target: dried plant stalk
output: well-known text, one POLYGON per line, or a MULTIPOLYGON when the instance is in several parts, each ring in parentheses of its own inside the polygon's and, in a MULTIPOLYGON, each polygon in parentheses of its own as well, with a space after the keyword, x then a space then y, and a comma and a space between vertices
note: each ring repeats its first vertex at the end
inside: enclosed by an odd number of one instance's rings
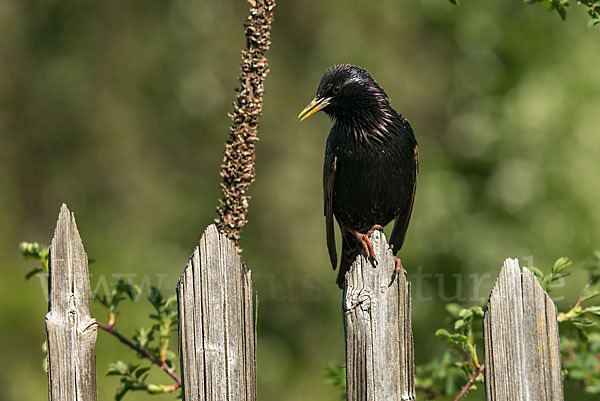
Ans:
POLYGON ((245 217, 248 210, 250 196, 247 195, 248 188, 254 180, 255 172, 255 143, 258 139, 258 122, 262 112, 262 98, 264 90, 263 83, 266 76, 269 71, 267 59, 264 54, 270 47, 270 31, 273 19, 274 0, 248 0, 250 5, 250 13, 244 26, 247 39, 247 48, 242 51, 241 73, 239 77, 241 88, 236 89, 237 97, 234 107, 234 111, 230 115, 233 122, 225 149, 221 173, 222 180, 221 187, 223 195, 217 208, 219 216, 215 221, 219 231, 237 243, 240 238, 240 232, 247 221, 245 217))

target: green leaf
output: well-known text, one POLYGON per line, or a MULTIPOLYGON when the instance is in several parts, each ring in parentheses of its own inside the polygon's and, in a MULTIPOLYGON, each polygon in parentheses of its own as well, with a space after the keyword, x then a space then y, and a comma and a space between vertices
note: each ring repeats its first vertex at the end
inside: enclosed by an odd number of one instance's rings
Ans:
POLYGON ((129 379, 125 377, 121 379, 121 385, 117 390, 116 394, 115 395, 115 401, 119 401, 125 396, 127 392, 133 389, 135 383, 129 379))
POLYGON ((539 268, 532 266, 527 268, 530 270, 531 270, 538 279, 538 281, 543 279, 544 275, 542 271, 539 268))
POLYGON ((324 380, 326 383, 340 388, 340 399, 346 400, 345 394, 346 392, 346 380, 345 367, 339 363, 335 361, 331 361, 327 367, 323 371, 324 380))
POLYGON ((595 18, 588 21, 588 25, 589 27, 593 27, 599 24, 600 24, 600 18, 595 18))
POLYGON ((148 299, 153 306, 160 315, 161 311, 161 310, 165 302, 162 295, 159 290, 155 287, 151 287, 151 292, 148 298, 148 299))
POLYGON ((129 362, 127 366, 127 373, 129 374, 133 374, 133 373, 139 366, 139 364, 134 364, 133 362, 129 362))
POLYGON ((459 4, 458 0, 449 0, 451 4, 452 4, 456 6, 460 5, 459 4))
POLYGON ((572 323, 576 326, 580 328, 587 328, 592 327, 596 325, 596 324, 597 323, 590 319, 582 317, 578 317, 578 318, 572 320, 572 323))
POLYGON ((566 273, 561 273, 555 274, 552 276, 551 281, 555 281, 568 276, 572 275, 572 272, 564 272, 566 273))
POLYGON ((474 316, 477 317, 483 317, 484 313, 484 311, 482 307, 480 306, 476 306, 471 308, 472 311, 474 316))
POLYGON ((150 394, 159 394, 164 393, 164 389, 163 386, 151 384, 149 384, 146 389, 146 391, 150 394))
POLYGON ((458 316, 465 319, 469 319, 472 318, 473 314, 472 310, 468 309, 464 309, 460 311, 458 316))
POLYGON ((110 307, 110 303, 106 295, 100 295, 102 296, 95 297, 95 301, 96 300, 101 303, 104 307, 108 308, 110 307))
POLYGON ((556 273, 555 274, 563 272, 566 268, 572 264, 572 261, 569 260, 568 257, 561 257, 555 261, 552 271, 552 273, 556 273))
POLYGON ((600 306, 593 306, 584 309, 584 312, 591 313, 595 315, 600 316, 600 306))
POLYGON ((154 331, 152 329, 148 329, 143 327, 139 327, 141 328, 138 328, 135 335, 134 334, 134 339, 138 345, 142 347, 146 347, 149 342, 154 338, 154 334, 153 336, 154 331))
POLYGON ((438 329, 435 333, 436 336, 441 339, 455 344, 458 345, 467 341, 467 337, 465 335, 458 333, 450 333, 446 330, 444 329, 438 329))
POLYGON ((116 393, 115 396, 115 401, 120 401, 126 394, 129 390, 129 387, 122 385, 122 386, 118 388, 116 393))
POLYGON ((452 339, 452 338, 450 334, 447 330, 443 329, 438 329, 435 333, 436 336, 441 339, 447 341, 451 341, 452 339))
POLYGON ((454 303, 450 303, 445 306, 446 311, 450 313, 453 317, 457 317, 460 312, 463 308, 460 304, 454 303))
POLYGON ((144 367, 140 368, 135 371, 135 375, 136 379, 140 379, 141 376, 145 373, 151 369, 151 367, 144 367))
POLYGON ((166 301, 164 305, 165 311, 171 313, 177 313, 177 295, 174 295, 169 298, 166 301))
POLYGON ((41 261, 48 259, 49 251, 49 246, 42 245, 36 242, 31 243, 27 242, 22 242, 18 245, 25 259, 29 259, 41 261))
POLYGON ((121 375, 119 376, 127 375, 128 371, 128 367, 125 363, 121 361, 117 361, 117 362, 109 364, 109 368, 107 372, 106 373, 107 376, 114 375, 121 375))
POLYGON ((141 291, 141 289, 137 286, 136 285, 127 283, 120 279, 116 282, 116 290, 118 294, 125 294, 133 301, 135 301, 139 295, 141 291))
POLYGON ((39 273, 41 273, 45 272, 45 269, 42 267, 37 267, 30 271, 25 275, 25 279, 28 280, 39 273))
POLYGON ((28 280, 32 277, 39 273, 49 272, 48 271, 49 246, 41 245, 37 242, 31 243, 27 242, 23 242, 18 245, 25 259, 38 261, 42 263, 42 267, 37 267, 30 271, 26 274, 25 279, 28 280))

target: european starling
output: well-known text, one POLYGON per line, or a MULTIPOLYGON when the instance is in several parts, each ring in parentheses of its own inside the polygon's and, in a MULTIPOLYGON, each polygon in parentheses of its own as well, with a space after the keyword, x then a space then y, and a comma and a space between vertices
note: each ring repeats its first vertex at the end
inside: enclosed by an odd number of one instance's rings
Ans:
MULTIPOLYGON (((413 206, 418 172, 418 158, 417 143, 409 122, 391 107, 386 93, 366 70, 352 65, 338 65, 327 70, 321 80, 315 97, 298 116, 302 120, 321 110, 330 116, 334 123, 328 137, 325 154, 323 179, 324 201, 324 212, 326 219, 326 237, 331 263, 335 271, 337 262, 333 217, 338 221, 342 236, 342 252, 337 284, 343 288, 346 273, 362 248, 368 257, 375 259, 370 236, 375 229, 380 229, 394 219, 394 225, 390 239, 390 245, 395 256, 403 245, 413 206)), ((397 271, 404 268, 396 257, 397 271)))

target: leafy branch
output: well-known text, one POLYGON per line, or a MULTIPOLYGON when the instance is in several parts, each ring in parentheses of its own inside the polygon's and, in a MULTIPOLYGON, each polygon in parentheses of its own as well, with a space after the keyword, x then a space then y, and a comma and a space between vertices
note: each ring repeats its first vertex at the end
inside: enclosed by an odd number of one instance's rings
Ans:
MULTIPOLYGON (((151 362, 150 366, 143 366, 131 362, 127 363, 120 361, 110 364, 106 374, 110 376, 120 376, 121 385, 115 395, 115 400, 119 401, 130 391, 144 391, 150 394, 157 394, 173 392, 181 388, 181 379, 174 369, 176 356, 169 348, 171 335, 177 330, 177 300, 175 295, 165 299, 156 287, 152 287, 148 299, 155 311, 148 316, 154 323, 148 328, 141 327, 137 329, 133 339, 128 338, 115 329, 118 314, 118 308, 122 301, 128 299, 132 301, 138 300, 141 293, 139 286, 118 279, 114 283, 109 293, 101 295, 95 294, 91 298, 108 310, 108 323, 97 322, 97 327, 117 338, 120 342, 136 352, 138 356, 151 362), (155 384, 146 382, 150 370, 153 366, 157 366, 173 380, 174 384, 155 384)), ((19 245, 24 258, 42 263, 26 274, 26 280, 38 274, 48 274, 48 264, 49 246, 24 242, 19 245)))
POLYGON ((328 366, 324 370, 323 374, 324 376, 324 380, 326 383, 335 387, 339 387, 341 391, 341 399, 344 400, 346 399, 346 384, 345 367, 336 361, 331 361, 328 366))
POLYGON ((110 365, 107 375, 121 375, 121 386, 114 397, 118 401, 129 391, 143 390, 151 394, 155 394, 175 391, 181 387, 181 379, 174 370, 176 355, 169 348, 170 335, 177 329, 177 303, 176 296, 165 299, 157 288, 152 287, 148 300, 156 311, 148 317, 156 322, 149 328, 138 328, 132 340, 124 336, 114 328, 117 314, 117 305, 127 296, 133 301, 137 300, 140 292, 139 287, 132 284, 127 284, 120 279, 115 282, 111 293, 107 296, 96 297, 100 303, 109 310, 109 324, 104 324, 97 321, 98 327, 111 334, 124 344, 138 353, 140 357, 147 359, 166 373, 176 382, 171 385, 163 385, 149 384, 145 382, 146 375, 142 375, 151 367, 140 367, 140 365, 119 361, 110 365), (153 340, 158 337, 158 342, 153 345, 153 340))
POLYGON ((27 242, 21 242, 19 246, 20 249, 24 258, 28 260, 34 260, 39 262, 43 265, 39 266, 36 266, 25 275, 26 281, 33 277, 39 273, 48 273, 49 246, 42 245, 36 242, 31 243, 27 242))
MULTIPOLYGON (((546 7, 549 12, 556 11, 562 20, 565 20, 567 15, 567 8, 570 4, 570 0, 523 0, 527 4, 533 4, 540 3, 546 7)), ((577 5, 583 6, 587 7, 587 12, 591 19, 587 22, 590 27, 600 24, 600 0, 578 0, 577 5)), ((458 6, 459 4, 458 0, 449 0, 451 4, 458 6)))
POLYGON ((110 376, 111 375, 120 376, 121 385, 117 390, 115 397, 116 401, 121 400, 128 391, 145 391, 150 394, 160 394, 175 391, 180 387, 180 384, 166 385, 158 385, 146 383, 148 372, 151 368, 150 366, 143 367, 138 364, 129 363, 127 364, 119 360, 118 362, 110 364, 109 368, 106 374, 110 376))
POLYGON ((576 304, 567 312, 558 314, 558 318, 559 322, 566 322, 585 327, 589 327, 590 325, 589 320, 581 320, 581 318, 588 319, 592 316, 588 315, 600 316, 600 306, 594 306, 582 307, 582 304, 595 298, 600 296, 600 252, 595 252, 592 263, 586 268, 588 271, 589 280, 580 293, 576 304))
MULTIPOLYGON (((549 12, 556 10, 562 20, 565 20, 567 15, 567 8, 570 4, 570 0, 524 0, 528 4, 542 3, 549 12)), ((591 19, 588 23, 588 26, 594 26, 600 23, 600 0, 578 0, 576 5, 584 6, 588 8, 587 12, 591 19)))
MULTIPOLYGON (((455 401, 459 400, 463 397, 472 389, 476 389, 478 384, 483 382, 483 373, 484 365, 480 364, 477 352, 476 339, 482 338, 481 330, 474 330, 474 322, 480 322, 483 317, 483 308, 479 306, 464 308, 458 304, 447 304, 446 309, 454 318, 453 329, 452 333, 445 329, 438 329, 435 334, 439 338, 447 342, 450 348, 458 351, 453 353, 448 350, 445 356, 449 374, 437 376, 437 381, 432 381, 428 383, 425 374, 429 373, 431 369, 429 365, 424 369, 416 369, 417 374, 415 378, 415 388, 424 392, 432 399, 438 398, 443 395, 452 395, 456 394, 455 401), (421 385, 427 383, 432 387, 427 389, 421 385), (432 394, 431 389, 437 390, 432 394)), ((476 326, 481 328, 481 323, 476 326)))
POLYGON ((580 293, 574 306, 567 311, 558 313, 558 319, 561 330, 560 342, 563 373, 566 383, 574 389, 581 390, 590 394, 600 394, 600 305, 589 305, 589 301, 596 299, 600 294, 600 252, 596 252, 593 256, 592 261, 585 266, 588 273, 588 281, 580 293))
POLYGON ((572 265, 572 261, 571 261, 566 257, 562 257, 557 259, 554 264, 550 273, 545 275, 541 270, 533 266, 529 268, 535 275, 539 282, 545 292, 549 294, 552 288, 552 284, 559 280, 572 274, 572 272, 567 270, 568 267, 572 265))

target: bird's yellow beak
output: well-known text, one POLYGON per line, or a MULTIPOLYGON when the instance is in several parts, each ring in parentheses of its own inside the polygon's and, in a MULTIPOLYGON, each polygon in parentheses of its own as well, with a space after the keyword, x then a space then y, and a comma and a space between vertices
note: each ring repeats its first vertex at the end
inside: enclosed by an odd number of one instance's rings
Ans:
POLYGON ((315 97, 300 113, 298 117, 301 121, 309 117, 317 112, 321 110, 330 104, 331 98, 319 98, 315 97))

